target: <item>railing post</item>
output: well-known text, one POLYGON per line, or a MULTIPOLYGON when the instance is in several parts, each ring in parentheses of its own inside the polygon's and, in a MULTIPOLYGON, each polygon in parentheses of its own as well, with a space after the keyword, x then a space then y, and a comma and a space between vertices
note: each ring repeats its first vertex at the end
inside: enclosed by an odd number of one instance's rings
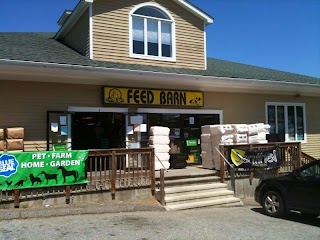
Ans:
POLYGON ((296 158, 297 165, 294 167, 299 168, 301 166, 301 162, 302 158, 301 160, 302 156, 301 144, 299 141, 298 149, 297 160, 296 158))
POLYGON ((165 204, 165 185, 164 178, 165 180, 164 175, 164 169, 160 169, 160 203, 163 207, 165 204))
POLYGON ((234 195, 236 195, 235 179, 235 169, 233 165, 230 167, 231 182, 231 187, 234 192, 234 195))
MULTIPOLYGON (((225 182, 225 169, 224 158, 223 160, 222 156, 220 156, 220 182, 223 183, 225 182)), ((221 153, 224 153, 224 150, 223 146, 219 146, 221 147, 219 149, 221 153), (223 148, 223 151, 220 150, 222 150, 223 148)))
POLYGON ((111 183, 111 190, 112 200, 116 199, 115 198, 116 186, 116 177, 117 171, 116 156, 115 151, 112 151, 112 155, 111 166, 112 170, 111 183))
POLYGON ((250 171, 249 180, 250 185, 252 185, 252 182, 254 177, 254 173, 251 169, 250 171))
POLYGON ((15 189, 17 190, 13 190, 14 203, 14 207, 17 208, 19 208, 20 202, 19 194, 20 196, 19 190, 15 189))
POLYGON ((150 168, 151 174, 150 172, 151 184, 151 191, 153 197, 155 194, 155 161, 154 148, 152 148, 150 163, 150 168))
POLYGON ((66 186, 65 190, 66 200, 66 204, 70 204, 71 189, 70 186, 66 186))

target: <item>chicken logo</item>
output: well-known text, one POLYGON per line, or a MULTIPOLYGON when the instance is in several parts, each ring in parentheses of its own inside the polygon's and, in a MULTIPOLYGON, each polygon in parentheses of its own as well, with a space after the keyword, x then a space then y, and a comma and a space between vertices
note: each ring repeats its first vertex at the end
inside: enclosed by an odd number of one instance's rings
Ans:
POLYGON ((120 103, 124 102, 124 101, 122 97, 121 91, 118 89, 114 88, 109 91, 109 95, 107 99, 106 98, 107 102, 112 103, 120 103))

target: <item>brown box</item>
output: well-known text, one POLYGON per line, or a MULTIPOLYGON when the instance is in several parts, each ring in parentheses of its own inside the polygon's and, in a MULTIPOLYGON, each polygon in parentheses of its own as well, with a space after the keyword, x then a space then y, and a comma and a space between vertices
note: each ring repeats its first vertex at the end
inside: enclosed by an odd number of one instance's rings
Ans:
POLYGON ((9 139, 24 139, 24 128, 18 127, 14 128, 7 128, 6 131, 6 138, 9 139))
POLYGON ((0 141, 3 140, 4 140, 4 129, 0 128, 0 141))
POLYGON ((24 143, 23 139, 6 139, 6 147, 7 151, 11 151, 24 150, 24 143))
POLYGON ((0 152, 3 152, 4 150, 4 141, 2 140, 0 140, 0 152))

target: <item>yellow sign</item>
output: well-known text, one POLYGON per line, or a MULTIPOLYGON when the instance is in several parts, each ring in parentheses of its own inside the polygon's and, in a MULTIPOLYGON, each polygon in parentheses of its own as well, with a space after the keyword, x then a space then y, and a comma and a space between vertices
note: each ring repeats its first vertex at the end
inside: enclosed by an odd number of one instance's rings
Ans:
POLYGON ((244 163, 243 156, 244 158, 245 152, 245 151, 240 150, 236 149, 232 149, 231 152, 231 159, 234 164, 238 167, 240 165, 244 163))
POLYGON ((104 87, 104 103, 109 104, 119 104, 142 105, 151 105, 174 106, 181 106, 198 107, 202 107, 204 102, 203 99, 203 93, 201 92, 182 91, 170 90, 159 90, 145 89, 123 88, 116 88, 104 87))

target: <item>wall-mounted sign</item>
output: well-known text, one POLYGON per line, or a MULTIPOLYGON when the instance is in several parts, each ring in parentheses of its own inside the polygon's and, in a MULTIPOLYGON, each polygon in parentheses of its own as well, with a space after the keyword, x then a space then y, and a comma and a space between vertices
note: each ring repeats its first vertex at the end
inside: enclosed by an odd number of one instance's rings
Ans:
POLYGON ((201 107, 204 105, 203 92, 180 91, 176 90, 162 90, 144 89, 124 88, 108 87, 104 87, 103 91, 104 99, 104 103, 107 104, 146 105, 178 106, 201 107))

